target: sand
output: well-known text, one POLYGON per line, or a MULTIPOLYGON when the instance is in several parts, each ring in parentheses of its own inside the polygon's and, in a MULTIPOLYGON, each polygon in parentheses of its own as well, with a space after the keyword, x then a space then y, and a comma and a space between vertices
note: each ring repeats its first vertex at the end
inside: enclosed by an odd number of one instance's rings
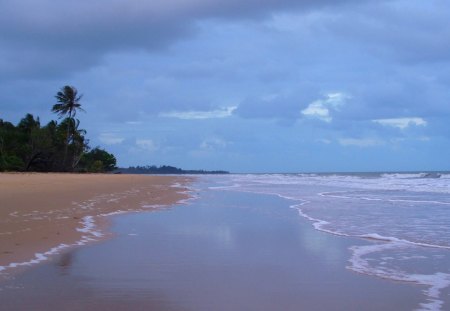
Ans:
MULTIPOLYGON (((351 255, 348 247, 375 242, 336 236, 315 230, 309 221, 299 216, 297 210, 288 207, 292 202, 275 196, 209 189, 208 178, 199 177, 194 185, 199 194, 198 198, 185 205, 148 213, 131 213, 112 217, 109 229, 115 233, 115 238, 85 247, 75 248, 0 285, 1 310, 30 310, 101 311, 122 310, 183 311, 190 310, 203 311, 256 310, 260 311, 337 310, 416 310, 426 298, 421 292, 425 288, 409 283, 394 282, 357 273, 345 268, 351 255)), ((448 305, 444 305, 443 310, 449 310, 448 305)))
MULTIPOLYGON (((104 215, 124 211, 136 211, 144 209, 152 209, 173 204, 187 197, 187 193, 181 193, 187 189, 171 186, 188 182, 189 178, 169 176, 121 175, 99 174, 80 174, 0 173, 0 265, 3 269, 12 263, 22 263, 34 259, 37 253, 44 253, 52 248, 62 244, 70 245, 80 241, 86 233, 79 229, 85 229, 90 216, 104 215)), ((107 217, 94 217, 95 225, 104 228, 107 224, 107 217)), ((103 235, 103 239, 109 235, 103 235)))

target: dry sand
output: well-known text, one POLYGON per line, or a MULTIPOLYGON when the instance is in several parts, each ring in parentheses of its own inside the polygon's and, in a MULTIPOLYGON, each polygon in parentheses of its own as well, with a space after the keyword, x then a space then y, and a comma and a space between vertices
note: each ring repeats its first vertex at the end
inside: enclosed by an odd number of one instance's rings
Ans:
MULTIPOLYGON (((156 205, 169 205, 188 197, 181 187, 170 187, 176 184, 186 184, 190 178, 169 176, 119 175, 93 174, 56 174, 52 173, 44 174, 0 173, 0 266, 4 267, 14 262, 18 263, 28 261, 35 257, 35 253, 43 253, 63 243, 69 245, 79 241, 86 233, 76 230, 86 225, 86 216, 94 216, 113 213, 120 211, 133 211, 156 208, 156 205)), ((95 224, 104 226, 106 222, 105 217, 95 217, 95 224)))

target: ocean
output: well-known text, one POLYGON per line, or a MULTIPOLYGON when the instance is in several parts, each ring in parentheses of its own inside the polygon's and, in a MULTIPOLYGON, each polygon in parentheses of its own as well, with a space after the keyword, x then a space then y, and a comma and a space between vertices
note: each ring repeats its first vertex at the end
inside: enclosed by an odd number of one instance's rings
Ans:
POLYGON ((227 177, 212 178, 217 184, 210 189, 240 191, 274 195, 288 199, 293 203, 289 206, 298 211, 298 216, 308 219, 315 229, 338 236, 359 238, 366 243, 352 246, 347 268, 355 272, 388 280, 423 285, 426 299, 420 306, 420 310, 441 310, 449 296, 450 276, 450 173, 427 172, 425 173, 370 173, 348 174, 253 174, 231 175, 227 177))

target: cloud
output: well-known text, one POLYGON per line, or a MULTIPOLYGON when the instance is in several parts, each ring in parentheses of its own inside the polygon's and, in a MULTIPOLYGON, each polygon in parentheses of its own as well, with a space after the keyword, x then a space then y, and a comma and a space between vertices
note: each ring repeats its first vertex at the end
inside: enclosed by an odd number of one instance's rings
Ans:
POLYGON ((225 148, 228 144, 227 142, 219 138, 213 138, 211 139, 207 139, 203 141, 200 145, 200 148, 203 150, 212 150, 225 148))
POLYGON ((319 143, 325 144, 329 145, 327 144, 331 144, 332 141, 328 139, 320 138, 315 140, 315 141, 319 143))
POLYGON ((116 135, 118 134, 112 133, 101 133, 98 138, 100 142, 101 142, 107 145, 113 145, 122 143, 125 139, 126 138, 116 135))
POLYGON ((380 119, 376 119, 371 121, 385 126, 386 126, 398 128, 403 130, 404 129, 408 128, 410 126, 426 126, 427 124, 427 120, 426 122, 423 118, 417 117, 412 117, 408 118, 400 118, 380 119))
POLYGON ((345 103, 345 101, 349 96, 339 92, 337 93, 330 93, 324 96, 325 98, 317 100, 308 105, 307 108, 303 109, 301 112, 304 116, 309 117, 316 118, 326 122, 332 122, 331 110, 336 110, 345 103))
POLYGON ((302 100, 301 95, 296 98, 292 98, 295 96, 285 96, 280 94, 260 95, 259 94, 255 96, 249 96, 240 102, 239 106, 235 113, 240 117, 248 119, 292 119, 296 118, 296 113, 298 113, 298 97, 302 100))
POLYGON ((343 146, 348 146, 367 147, 372 147, 382 145, 384 144, 384 142, 380 140, 371 138, 342 138, 338 140, 339 144, 343 146))
POLYGON ((442 40, 450 35, 450 26, 448 22, 450 18, 450 7, 446 1, 434 0, 427 1, 415 0, 397 0, 395 1, 373 2, 362 6, 358 6, 353 10, 349 11, 342 15, 333 15, 324 22, 323 27, 335 34, 359 43, 368 52, 384 58, 394 58, 403 62, 413 63, 418 62, 440 62, 449 60, 449 50, 450 46, 448 40, 442 40))
POLYGON ((448 167, 450 96, 449 29, 450 5, 443 0, 334 1, 292 0, 169 0, 165 1, 111 0, 105 6, 102 1, 61 1, 56 6, 52 0, 0 0, 0 47, 0 118, 17 122, 28 111, 46 120, 55 117, 49 112, 57 89, 66 84, 75 85, 84 94, 83 105, 87 112, 80 119, 92 142, 103 144, 116 155, 120 163, 137 165, 152 162, 186 167, 265 170, 269 165, 274 171, 290 168, 294 171, 333 162, 336 169, 356 165, 348 158, 359 158, 365 169, 370 170, 376 162, 386 168, 399 169, 407 153, 413 170, 426 162, 438 167, 448 167), (424 148, 419 137, 427 137, 430 148, 424 148), (202 156, 194 159, 188 155, 192 149, 202 156), (436 153, 431 146, 438 146, 443 152, 436 153), (399 149, 392 153, 393 145, 399 149))
POLYGON ((237 106, 230 106, 215 110, 207 111, 180 111, 164 112, 159 114, 160 117, 174 118, 186 120, 198 120, 207 119, 222 118, 226 118, 232 116, 234 111, 237 109, 237 106))
POLYGON ((136 139, 136 147, 137 145, 140 149, 151 152, 155 152, 155 151, 159 150, 159 147, 155 144, 153 140, 149 139, 136 139))
POLYGON ((245 1, 231 0, 188 0, 145 1, 137 0, 110 0, 106 6, 104 0, 78 1, 61 1, 56 5, 52 0, 2 0, 0 4, 2 15, 0 20, 2 56, 8 62, 0 62, 0 79, 13 75, 17 77, 48 78, 65 76, 91 68, 101 63, 105 55, 113 53, 134 50, 159 51, 167 48, 179 40, 195 35, 197 31, 196 23, 201 20, 216 19, 259 19, 269 17, 275 12, 291 9, 305 11, 323 7, 327 5, 334 6, 354 2, 355 0, 334 1, 330 0, 249 0, 245 1))

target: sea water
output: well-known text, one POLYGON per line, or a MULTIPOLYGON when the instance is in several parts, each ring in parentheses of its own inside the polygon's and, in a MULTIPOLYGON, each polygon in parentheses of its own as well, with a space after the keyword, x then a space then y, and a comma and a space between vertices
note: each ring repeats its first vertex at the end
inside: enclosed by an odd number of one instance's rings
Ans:
POLYGON ((232 175, 225 177, 210 177, 217 183, 210 189, 240 191, 275 195, 292 200, 291 208, 298 210, 299 217, 304 217, 310 220, 315 229, 339 236, 356 237, 368 242, 365 244, 351 247, 351 255, 348 259, 348 268, 356 272, 389 280, 423 285, 426 300, 420 305, 420 310, 443 310, 445 300, 449 301, 450 283, 450 173, 367 173, 365 174, 264 174, 232 175))

